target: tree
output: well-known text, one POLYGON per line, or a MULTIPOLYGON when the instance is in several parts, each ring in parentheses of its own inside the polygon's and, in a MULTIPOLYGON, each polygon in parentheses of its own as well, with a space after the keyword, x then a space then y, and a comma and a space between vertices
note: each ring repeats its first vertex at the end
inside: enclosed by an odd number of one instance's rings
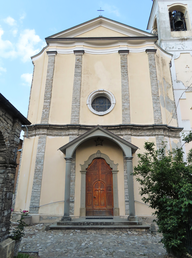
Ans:
MULTIPOLYGON (((145 142, 145 148, 146 152, 143 154, 138 154, 139 160, 138 166, 134 170, 134 175, 137 176, 136 180, 141 184, 141 190, 142 200, 155 210, 154 214, 156 215, 157 219, 156 221, 160 231, 163 235, 162 241, 168 253, 176 256, 177 257, 183 257, 187 253, 186 244, 186 230, 192 216, 192 165, 183 162, 183 152, 181 148, 166 153, 165 145, 161 150, 155 150, 155 144, 150 142, 145 142)), ((192 231, 192 224, 191 229, 192 231)))

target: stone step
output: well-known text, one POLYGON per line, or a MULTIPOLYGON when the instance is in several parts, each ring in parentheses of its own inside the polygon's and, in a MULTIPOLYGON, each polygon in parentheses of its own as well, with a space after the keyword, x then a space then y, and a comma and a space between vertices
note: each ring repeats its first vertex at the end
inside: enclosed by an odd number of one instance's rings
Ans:
POLYGON ((108 226, 117 225, 140 225, 143 223, 136 221, 97 221, 99 220, 95 221, 96 220, 89 221, 85 220, 87 221, 61 221, 57 222, 57 225, 68 225, 81 226, 86 225, 84 226, 88 225, 87 226, 93 225, 97 226, 102 225, 100 226, 104 225, 108 226))
POLYGON ((66 229, 73 230, 78 230, 82 229, 83 230, 100 229, 123 229, 134 230, 149 231, 150 227, 149 225, 58 225, 57 223, 55 224, 50 225, 49 229, 54 230, 68 230, 66 229))

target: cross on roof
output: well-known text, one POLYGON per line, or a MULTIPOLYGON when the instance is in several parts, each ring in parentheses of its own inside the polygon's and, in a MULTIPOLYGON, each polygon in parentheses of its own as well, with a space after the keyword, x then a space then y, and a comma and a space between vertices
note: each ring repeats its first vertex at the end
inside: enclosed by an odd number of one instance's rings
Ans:
POLYGON ((101 6, 100 9, 101 10, 96 10, 100 12, 100 15, 98 16, 102 16, 101 13, 103 11, 105 11, 101 9, 101 6))

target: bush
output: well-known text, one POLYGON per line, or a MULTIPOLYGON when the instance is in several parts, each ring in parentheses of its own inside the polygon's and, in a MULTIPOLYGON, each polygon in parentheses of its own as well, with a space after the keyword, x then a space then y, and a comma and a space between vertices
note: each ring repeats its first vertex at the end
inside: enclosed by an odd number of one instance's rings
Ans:
POLYGON ((139 160, 138 166, 134 170, 134 175, 138 176, 136 180, 141 184, 141 190, 142 200, 155 210, 154 214, 156 215, 159 228, 159 230, 163 235, 162 241, 168 253, 176 256, 177 257, 183 257, 187 252, 185 243, 186 241, 186 229, 192 214, 192 166, 183 162, 183 153, 181 147, 175 150, 166 154, 165 147, 157 151, 156 152, 154 143, 146 142, 145 147, 146 153, 142 154, 138 154, 139 160))

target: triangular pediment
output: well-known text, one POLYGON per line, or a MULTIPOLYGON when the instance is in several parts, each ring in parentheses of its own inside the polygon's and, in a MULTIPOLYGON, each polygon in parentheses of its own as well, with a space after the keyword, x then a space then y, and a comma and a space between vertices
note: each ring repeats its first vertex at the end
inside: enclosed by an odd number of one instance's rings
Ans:
POLYGON ((94 19, 78 25, 53 35, 47 38, 57 39, 66 38, 87 37, 153 37, 154 35, 145 31, 140 30, 136 28, 126 25, 110 19, 103 17, 98 17, 94 19))
POLYGON ((60 148, 58 149, 68 156, 72 156, 74 152, 79 145, 85 141, 94 137, 104 137, 109 139, 116 143, 120 146, 126 156, 127 153, 131 154, 135 152, 138 148, 138 147, 134 145, 120 137, 105 129, 99 126, 96 126, 96 127, 76 138, 72 141, 66 144, 60 148))

